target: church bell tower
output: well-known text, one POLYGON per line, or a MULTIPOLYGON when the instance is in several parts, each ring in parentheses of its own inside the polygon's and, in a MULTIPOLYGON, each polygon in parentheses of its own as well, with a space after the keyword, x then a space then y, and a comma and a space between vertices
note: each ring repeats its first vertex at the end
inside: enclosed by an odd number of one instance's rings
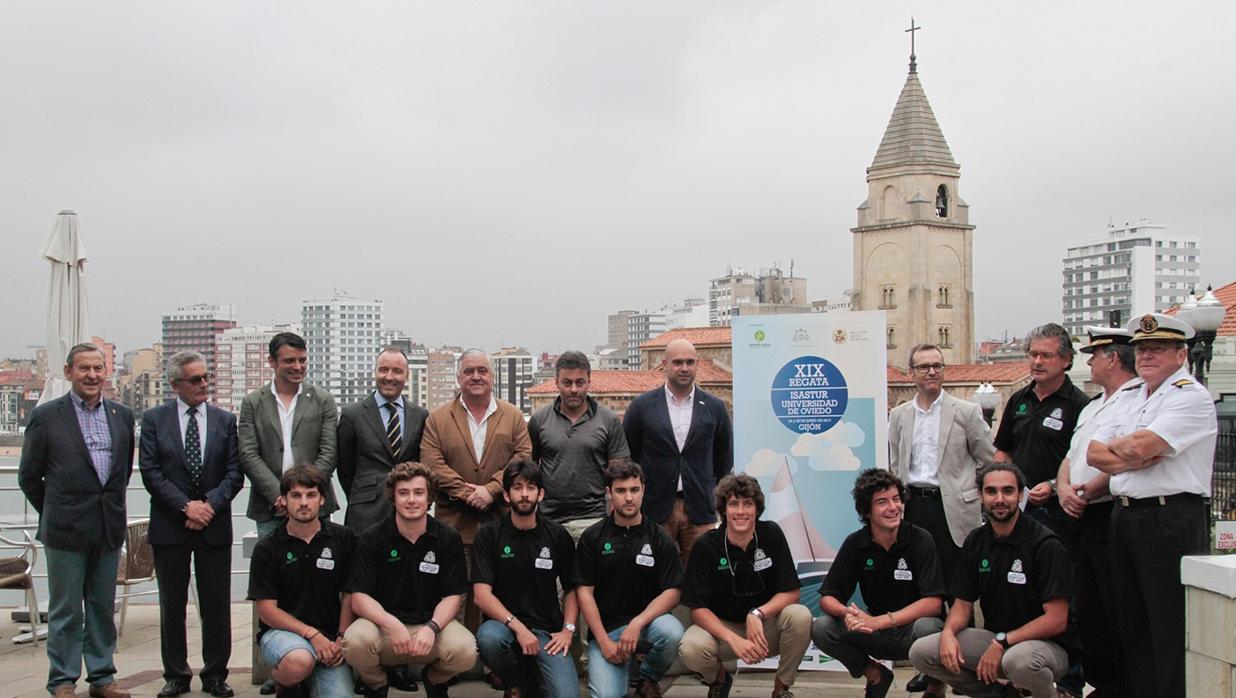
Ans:
POLYGON ((922 342, 940 346, 948 365, 974 362, 972 243, 974 226, 969 223, 968 208, 959 193, 960 170, 938 125, 918 77, 916 59, 912 48, 909 72, 874 159, 867 169, 868 197, 857 209, 857 226, 852 229, 855 297, 851 307, 857 310, 885 310, 888 362, 906 368, 910 348, 922 342))

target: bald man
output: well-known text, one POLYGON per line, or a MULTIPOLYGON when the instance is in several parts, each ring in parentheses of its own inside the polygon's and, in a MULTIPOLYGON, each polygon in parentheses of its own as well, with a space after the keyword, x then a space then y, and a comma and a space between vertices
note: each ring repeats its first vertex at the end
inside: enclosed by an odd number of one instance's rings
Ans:
POLYGON ((695 347, 686 339, 676 339, 668 345, 662 366, 666 377, 665 385, 638 396, 631 403, 624 416, 624 429, 632 459, 641 465, 648 481, 643 509, 652 520, 662 525, 677 544, 685 563, 697 538, 716 525, 713 492, 718 481, 733 470, 732 426, 725 402, 696 386, 698 358, 695 347))

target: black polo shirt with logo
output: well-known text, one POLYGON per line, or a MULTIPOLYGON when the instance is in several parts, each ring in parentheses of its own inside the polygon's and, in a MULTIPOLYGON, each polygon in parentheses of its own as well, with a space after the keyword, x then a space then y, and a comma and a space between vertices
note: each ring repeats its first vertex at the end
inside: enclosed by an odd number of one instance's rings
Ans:
POLYGON ((778 593, 800 589, 795 563, 784 534, 776 523, 762 520, 756 522, 754 538, 745 549, 727 543, 725 526, 707 532, 698 538, 691 552, 684 583, 682 603, 691 608, 707 608, 724 621, 743 623, 750 609, 765 603, 778 593))
POLYGON ((897 611, 925 597, 944 597, 948 591, 945 578, 941 569, 933 538, 924 529, 903 521, 893 545, 887 550, 873 540, 868 525, 852 533, 843 542, 820 588, 820 595, 833 597, 843 604, 848 603, 857 584, 870 615, 874 616, 897 611))
MULTIPOLYGON (((959 556, 951 590, 956 598, 971 602, 981 601, 985 628, 993 632, 1009 632, 1043 615, 1043 603, 1058 598, 1068 599, 1072 593, 1068 553, 1057 535, 1038 521, 1020 514, 1012 531, 1005 539, 997 538, 989 524, 981 526, 968 535, 959 556)), ((1072 646, 1070 629, 1051 639, 1067 647, 1072 646)))
POLYGON ((1055 478, 1061 462, 1068 452, 1073 432, 1080 414, 1092 398, 1073 385, 1067 374, 1061 387, 1041 401, 1034 392, 1033 382, 1012 395, 1005 406, 994 442, 996 448, 1011 455, 1013 461, 1026 477, 1028 488, 1055 478))
MULTIPOLYGON (((287 533, 286 526, 279 527, 270 535, 257 541, 252 555, 247 598, 251 600, 276 600, 277 606, 297 619, 317 629, 331 640, 338 635, 341 606, 340 598, 350 574, 356 546, 355 533, 344 527, 322 519, 321 528, 308 543, 287 533)), ((259 638, 270 627, 259 622, 259 638)))
POLYGON ((472 548, 472 582, 491 585, 494 594, 513 615, 530 628, 556 632, 562 628, 564 620, 555 582, 560 582, 565 592, 576 587, 574 572, 574 542, 563 526, 538 514, 536 526, 527 530, 515 528, 509 514, 496 521, 487 523, 477 532, 472 548))
POLYGON ((370 527, 360 536, 351 574, 346 588, 350 592, 366 593, 382 605, 383 609, 407 625, 423 624, 430 619, 437 604, 446 596, 466 593, 468 588, 462 539, 457 531, 427 515, 426 530, 414 544, 400 534, 393 514, 384 521, 370 527))
POLYGON ((612 515, 583 531, 576 552, 577 579, 580 585, 594 587, 594 596, 604 627, 611 631, 630 623, 631 619, 643 612, 651 601, 668 589, 682 587, 683 571, 678 547, 661 526, 654 523, 646 516, 635 526, 625 527, 616 523, 612 515))

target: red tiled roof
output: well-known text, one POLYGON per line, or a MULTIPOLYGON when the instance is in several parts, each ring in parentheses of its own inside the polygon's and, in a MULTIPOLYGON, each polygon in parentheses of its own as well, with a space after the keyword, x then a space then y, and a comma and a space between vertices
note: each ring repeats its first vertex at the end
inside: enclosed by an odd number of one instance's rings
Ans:
MULTIPOLYGON (((1009 384, 1021 382, 1029 377, 1030 373, 1027 363, 1023 361, 1016 362, 1003 362, 984 364, 953 364, 945 367, 944 383, 970 383, 989 382, 995 384, 1009 384)), ((890 364, 888 374, 888 384, 905 384, 912 383, 911 376, 890 364)))
POLYGON ((33 371, 23 369, 15 369, 13 370, 0 371, 0 385, 22 385, 35 382, 33 371))
POLYGON ((715 345, 730 345, 732 336, 731 327, 701 327, 681 328, 670 330, 641 344, 640 349, 666 346, 675 339, 686 339, 696 346, 715 345))
MULTIPOLYGON (((1236 299, 1236 282, 1232 282, 1212 291, 1225 309, 1226 314, 1217 332, 1217 336, 1236 336, 1236 299)), ((1165 312, 1170 315, 1176 315, 1180 307, 1175 307, 1165 312)))

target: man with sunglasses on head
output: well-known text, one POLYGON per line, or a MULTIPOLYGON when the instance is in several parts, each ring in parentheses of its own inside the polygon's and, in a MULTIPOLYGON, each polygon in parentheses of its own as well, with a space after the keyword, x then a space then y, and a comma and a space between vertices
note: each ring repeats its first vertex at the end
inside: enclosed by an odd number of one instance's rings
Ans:
MULTIPOLYGON (((1185 366, 1188 350, 1186 341, 1194 336, 1194 329, 1175 317, 1151 312, 1130 321, 1139 384, 1121 390, 1116 405, 1102 421, 1086 451, 1087 464, 1111 476, 1109 487, 1115 501, 1111 524, 1112 588, 1118 615, 1119 634, 1132 695, 1168 698, 1185 695, 1185 595, 1179 574, 1182 556, 1207 553, 1209 546, 1205 498, 1210 496, 1217 431, 1216 410, 1208 389, 1190 376, 1185 366)), ((1192 695, 1204 690, 1194 685, 1192 695)))
POLYGON ((812 616, 810 610, 799 603, 800 586, 790 548, 783 532, 775 522, 758 520, 764 511, 764 495, 757 480, 746 474, 724 476, 715 489, 715 507, 722 520, 722 527, 708 531, 696 541, 688 562, 682 602, 691 609, 692 627, 683 635, 679 651, 684 664, 709 684, 708 698, 727 698, 734 680, 722 663, 738 658, 751 665, 773 656, 780 656, 771 698, 792 698, 791 690, 802 658, 809 644, 812 616))

